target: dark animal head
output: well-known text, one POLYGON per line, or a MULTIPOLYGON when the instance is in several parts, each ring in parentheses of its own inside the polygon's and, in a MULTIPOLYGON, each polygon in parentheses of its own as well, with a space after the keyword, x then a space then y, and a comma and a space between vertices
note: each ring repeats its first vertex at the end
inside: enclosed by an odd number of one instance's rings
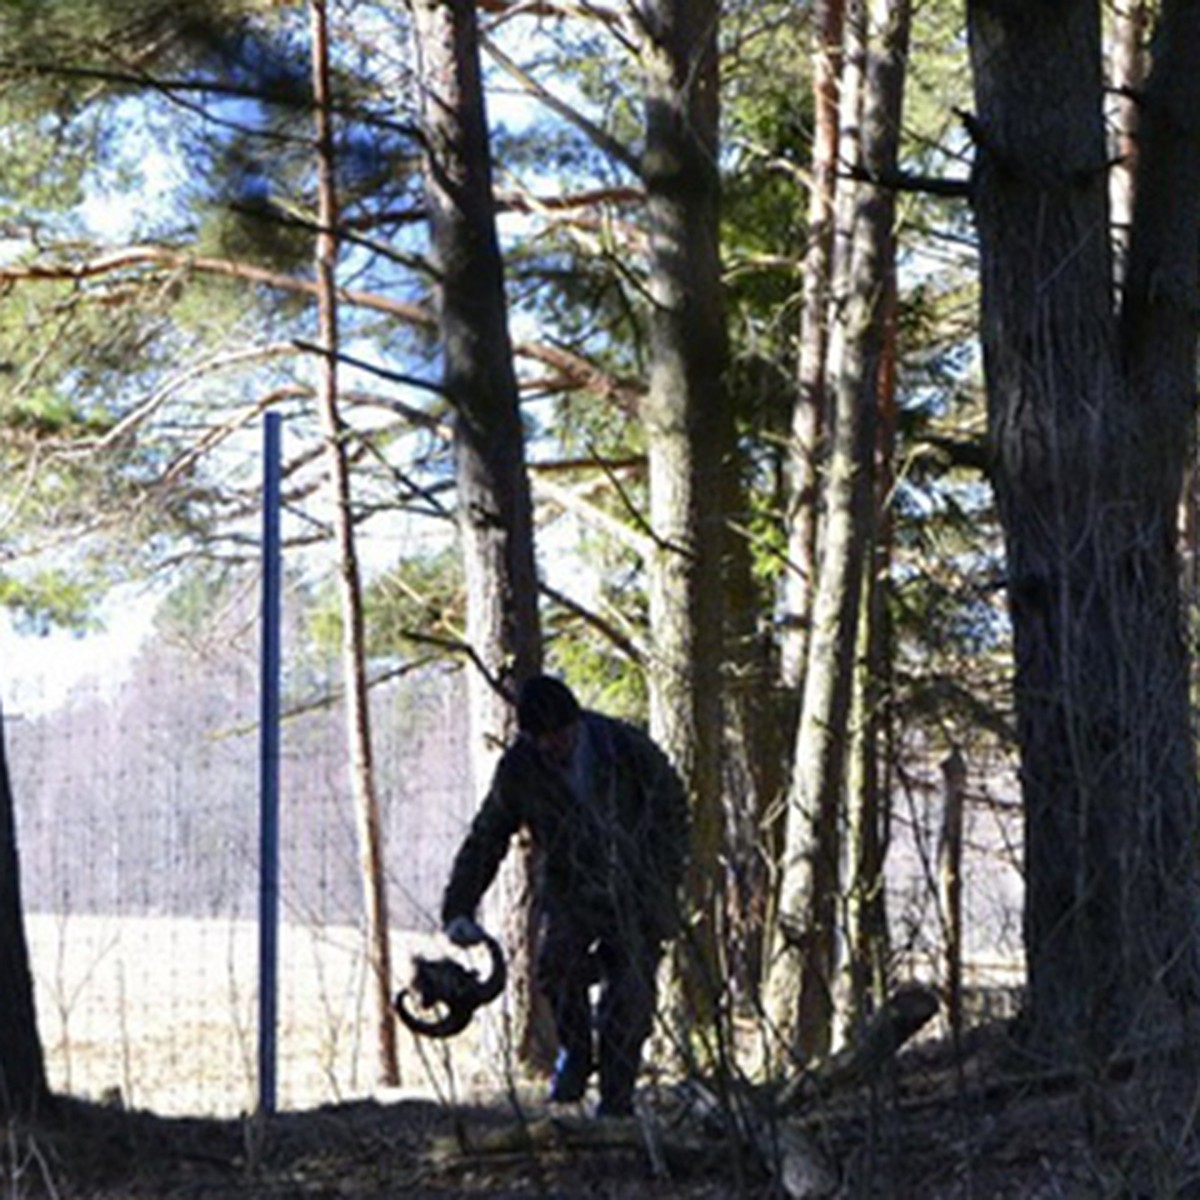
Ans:
POLYGON ((458 1034, 468 1025, 476 1009, 498 997, 506 983, 506 966, 500 945, 494 938, 485 935, 484 941, 491 958, 491 975, 484 981, 478 972, 448 958, 433 960, 418 956, 413 957, 414 971, 412 984, 398 993, 394 1002, 394 1009, 401 1021, 413 1032, 429 1037, 444 1038, 458 1034), (414 991, 425 1016, 408 1007, 408 996, 414 991))

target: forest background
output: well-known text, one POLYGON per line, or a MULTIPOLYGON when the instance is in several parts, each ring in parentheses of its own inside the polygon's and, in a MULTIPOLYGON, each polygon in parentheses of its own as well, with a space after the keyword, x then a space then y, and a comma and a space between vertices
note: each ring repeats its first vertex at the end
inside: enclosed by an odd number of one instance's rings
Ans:
MULTIPOLYGON (((643 720, 680 766, 694 803, 688 925, 671 994, 687 1017, 686 1054, 710 1062, 704 1032, 753 1011, 800 1062, 820 1058, 880 1006, 903 960, 884 885, 890 834, 907 787, 944 769, 947 796, 1018 802, 1001 784, 1020 753, 1029 1046, 1056 1059, 1105 1058, 1168 1026, 1195 981, 1195 778, 1182 572, 1193 561, 1191 481, 1197 142, 1188 107, 1200 37, 1189 5, 986 4, 898 3, 730 4, 667 0, 631 7, 215 1, 168 5, 78 2, 6 6, 3 110, 4 601, 27 627, 86 626, 109 588, 151 578, 163 592, 159 636, 206 633, 254 580, 259 494, 256 425, 267 410, 285 415, 290 684, 293 703, 341 702, 383 1077, 394 1071, 390 949, 370 691, 437 661, 462 665, 475 792, 510 727, 513 683, 545 665, 568 678, 590 705, 643 720), (342 680, 317 697, 305 666, 336 653, 342 680)), ((927 912, 951 1021, 961 1023, 958 822, 950 808, 947 875, 927 912)), ((500 902, 514 959, 522 1060, 545 1057, 528 976, 524 862, 500 902)))

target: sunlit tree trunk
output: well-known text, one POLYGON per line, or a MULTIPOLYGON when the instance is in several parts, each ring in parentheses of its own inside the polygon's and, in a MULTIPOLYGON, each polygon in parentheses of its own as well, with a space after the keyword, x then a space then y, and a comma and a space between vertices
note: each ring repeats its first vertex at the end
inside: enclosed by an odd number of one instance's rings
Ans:
MULTIPOLYGON (((845 7, 843 22, 843 49, 839 88, 837 165, 840 173, 845 174, 860 160, 862 153, 862 125, 867 85, 870 23, 869 0, 843 0, 845 7)), ((830 304, 832 308, 828 318, 831 328, 840 318, 851 283, 851 261, 856 232, 855 214, 858 202, 858 192, 854 186, 839 186, 835 194, 834 226, 832 251, 830 304)))
POLYGON ((1137 161, 1139 93, 1144 83, 1148 58, 1147 41, 1150 25, 1150 4, 1145 0, 1119 0, 1113 7, 1110 61, 1110 83, 1114 96, 1112 117, 1114 158, 1111 181, 1112 225, 1118 275, 1123 272, 1133 212, 1133 195, 1137 161))
POLYGON ((910 15, 908 4, 874 0, 859 161, 865 178, 856 183, 855 218, 844 307, 834 328, 830 355, 833 425, 827 476, 822 493, 825 511, 810 640, 787 821, 779 918, 796 932, 799 952, 799 979, 790 954, 777 956, 769 996, 776 1025, 793 1033, 792 1046, 804 1060, 828 1050, 832 1037, 842 875, 842 828, 854 667, 866 568, 871 553, 875 507, 876 414, 888 286, 894 252, 894 197, 889 188, 868 180, 883 178, 895 169, 910 15))
POLYGON ((4 729, 0 722, 0 977, 3 981, 0 991, 0 1117, 31 1116, 47 1101, 48 1091, 42 1047, 38 1036, 32 976, 24 927, 14 806, 5 748, 4 729))
MULTIPOLYGON (((422 94, 422 114, 433 255, 438 273, 445 392, 453 411, 458 520, 467 589, 467 630, 474 667, 469 676, 473 778, 482 795, 499 753, 513 732, 512 697, 519 682, 540 669, 541 651, 532 512, 495 214, 486 109, 480 69, 477 18, 470 0, 412 0, 422 94)), ((549 1052, 548 1026, 533 989, 532 950, 535 915, 531 905, 532 860, 529 847, 523 844, 502 875, 499 908, 507 929, 518 1050, 525 1061, 543 1063, 549 1052)))
POLYGON ((316 271, 320 358, 318 396, 333 492, 333 517, 338 557, 338 588, 342 621, 342 657, 352 794, 357 828, 380 1082, 394 1087, 399 1081, 395 1024, 391 1011, 391 961, 381 825, 373 762, 369 699, 366 674, 366 642, 360 570, 354 529, 350 473, 346 445, 347 430, 339 410, 337 362, 339 342, 336 275, 338 206, 330 86, 330 49, 326 0, 311 0, 311 17, 318 187, 318 232, 316 240, 316 271))
POLYGON ((1121 305, 1114 302, 1099 3, 972 0, 968 12, 976 100, 974 205, 981 247, 982 327, 996 493, 1006 546, 1025 823, 1027 1001, 1022 1028, 1033 1046, 1057 1059, 1094 1059, 1129 1045, 1141 1035, 1166 1035, 1200 988, 1197 936, 1197 787, 1179 587, 1177 516, 1186 457, 1194 432, 1200 195, 1200 7, 1175 0, 1163 2, 1141 112, 1133 212, 1121 305))
POLYGON ((813 128, 808 213, 808 241, 801 267, 802 286, 797 391, 789 452, 790 482, 787 569, 784 576, 780 668, 784 687, 801 687, 806 656, 816 556, 818 465, 827 404, 826 374, 830 328, 839 133, 839 108, 842 82, 845 0, 817 0, 813 7, 813 128))
POLYGON ((720 781, 723 539, 733 425, 726 387, 727 352, 719 264, 717 141, 718 95, 717 62, 718 7, 713 0, 652 0, 642 9, 645 22, 646 138, 643 168, 650 235, 651 351, 650 384, 644 410, 649 456, 651 527, 655 543, 650 573, 650 623, 654 656, 650 672, 651 730, 680 770, 692 798, 692 855, 688 883, 692 950, 684 981, 702 1015, 718 983, 719 863, 724 824, 720 781))

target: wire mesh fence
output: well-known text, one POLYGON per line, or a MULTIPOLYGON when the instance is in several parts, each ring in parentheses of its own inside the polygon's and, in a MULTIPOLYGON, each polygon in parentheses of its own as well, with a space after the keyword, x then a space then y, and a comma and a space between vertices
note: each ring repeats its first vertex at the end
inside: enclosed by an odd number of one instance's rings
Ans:
MULTIPOLYGON (((23 890, 43 1040, 54 1087, 165 1112, 234 1112, 255 1107, 259 856, 257 685, 254 656, 235 639, 215 638, 202 644, 153 644, 105 679, 82 673, 64 691, 62 649, 7 686, 5 727, 17 814, 23 890)), ((372 1093, 377 1075, 369 1029, 366 950, 360 927, 362 889, 340 707, 304 699, 326 695, 337 672, 308 666, 289 681, 293 702, 281 736, 280 1104, 291 1107, 372 1093)), ((372 701, 396 964, 429 937, 449 861, 474 806, 467 778, 458 678, 441 670, 411 673, 374 690, 372 701)))
MULTIPOLYGON (((152 641, 104 676, 65 670, 60 654, 6 682, 5 727, 17 814, 24 894, 42 1037, 55 1089, 167 1113, 236 1114, 257 1103, 258 689, 252 623, 239 632, 152 641)), ((336 691, 333 663, 291 662, 285 683, 289 700, 281 738, 281 901, 278 1104, 295 1109, 378 1094, 359 863, 340 706, 321 701, 336 691)), ((371 693, 395 971, 403 973, 412 954, 435 944, 436 912, 450 861, 477 803, 468 777, 461 675, 432 668, 400 674, 371 693)), ((963 997, 969 1017, 1010 1015, 1020 991, 1018 823, 1003 762, 974 762, 963 831, 963 997)), ((912 764, 894 798, 889 873, 889 908, 897 976, 938 983, 944 978, 946 915, 937 866, 945 803, 934 752, 915 745, 906 752, 912 764)), ((504 1008, 500 1004, 463 1037, 430 1049, 400 1029, 401 1087, 438 1095, 506 1082, 504 1008)))

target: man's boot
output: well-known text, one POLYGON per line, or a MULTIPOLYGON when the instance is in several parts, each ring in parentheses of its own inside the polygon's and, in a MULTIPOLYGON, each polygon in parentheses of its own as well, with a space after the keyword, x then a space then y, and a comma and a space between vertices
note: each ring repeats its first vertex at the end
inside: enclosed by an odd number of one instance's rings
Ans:
POLYGON ((633 1115, 633 1102, 634 1086, 638 1068, 637 1060, 631 1061, 624 1053, 613 1053, 612 1048, 602 1047, 600 1061, 600 1101, 596 1111, 598 1117, 627 1117, 633 1115))

